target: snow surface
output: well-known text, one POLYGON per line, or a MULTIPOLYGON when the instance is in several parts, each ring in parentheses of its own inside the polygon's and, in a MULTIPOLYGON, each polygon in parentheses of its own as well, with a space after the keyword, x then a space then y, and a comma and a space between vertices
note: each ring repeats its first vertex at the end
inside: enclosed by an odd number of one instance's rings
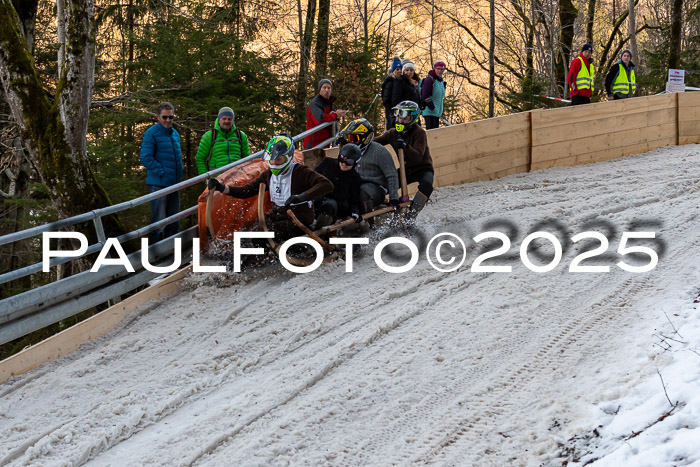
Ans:
MULTIPOLYGON (((66 357, 0 385, 0 465, 374 465, 435 463, 442 465, 576 465, 700 465, 700 328, 697 299, 700 292, 699 230, 700 145, 667 148, 604 163, 521 174, 494 181, 438 189, 410 236, 416 242, 437 232, 454 232, 467 242, 467 263, 454 273, 439 273, 422 256, 410 274, 388 274, 375 265, 370 244, 355 259, 354 272, 348 274, 342 261, 326 264, 310 274, 293 274, 276 265, 232 275, 196 274, 188 278, 179 294, 146 305, 130 315, 115 331, 66 357), (547 230, 562 238, 595 229, 610 237, 608 254, 583 265, 610 265, 609 273, 571 273, 568 268, 582 244, 567 247, 559 267, 541 275, 526 268, 517 254, 523 238, 533 230, 547 230), (629 273, 616 266, 618 260, 633 261, 616 253, 623 230, 655 231, 661 260, 651 273, 629 273), (509 255, 484 264, 513 266, 511 273, 474 273, 468 267, 485 248, 470 238, 493 229, 507 232, 513 243, 509 255)), ((538 252, 552 253, 544 240, 538 252)), ((654 247, 654 240, 637 243, 654 247)), ((393 235, 385 226, 380 235, 393 235)))

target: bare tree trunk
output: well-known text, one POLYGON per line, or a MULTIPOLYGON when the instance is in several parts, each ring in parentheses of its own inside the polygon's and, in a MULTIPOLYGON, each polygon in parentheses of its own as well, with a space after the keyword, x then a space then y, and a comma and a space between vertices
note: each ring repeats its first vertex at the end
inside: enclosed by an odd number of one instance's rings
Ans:
POLYGON ((13 4, 19 17, 23 33, 29 49, 32 53, 34 45, 34 37, 37 11, 38 7, 38 0, 13 0, 13 4))
POLYGON ((320 77, 326 74, 329 31, 330 4, 330 0, 319 0, 318 11, 317 36, 316 38, 315 59, 316 63, 315 65, 316 75, 320 77))
POLYGON ((58 67, 60 75, 58 99, 60 119, 63 125, 64 135, 70 149, 69 157, 76 163, 80 161, 84 166, 81 171, 88 170, 86 138, 91 100, 94 83, 94 69, 95 65, 94 48, 94 7, 92 1, 57 0, 57 5, 59 50, 58 55, 58 67))
POLYGON ((386 62, 389 62, 392 56, 392 52, 390 50, 390 46, 391 42, 390 41, 392 28, 393 10, 394 0, 390 0, 390 7, 388 25, 387 33, 386 38, 386 62))
MULTIPOLYGON (((683 0, 673 0, 672 10, 670 38, 670 46, 668 60, 667 64, 669 69, 681 69, 681 63, 680 58, 681 53, 682 33, 683 0)), ((635 55, 635 60, 639 60, 638 59, 635 55)))
POLYGON ((528 21, 526 16, 524 16, 523 21, 525 29, 525 37, 527 38, 526 47, 526 71, 525 78, 523 81, 523 93, 527 99, 523 110, 531 110, 532 108, 534 77, 534 49, 536 21, 534 13, 532 16, 532 22, 528 21))
MULTIPOLYGON (((10 0, 0 0, 0 23, 4 25, 0 30, 0 78, 14 119, 18 125, 30 159, 36 167, 54 205, 61 215, 68 216, 89 211, 111 204, 107 195, 97 181, 90 167, 86 149, 86 134, 94 77, 94 56, 93 5, 91 0, 58 0, 57 11, 60 48, 59 53, 59 74, 56 89, 56 99, 52 103, 44 91, 41 80, 34 65, 29 47, 22 33, 19 18, 10 0)), ((104 218, 107 233, 111 237, 124 231, 116 217, 104 218)))
POLYGON ((635 5, 635 0, 629 0, 629 8, 628 29, 630 40, 630 47, 633 57, 635 57, 637 69, 637 73, 639 73, 640 63, 637 48, 636 34, 635 5))
POLYGON ((366 51, 368 50, 369 36, 369 17, 368 0, 364 0, 363 26, 364 36, 364 50, 366 51))
POLYGON ((494 116, 495 106, 495 31, 496 27, 495 18, 495 0, 490 0, 490 21, 491 25, 490 32, 489 59, 489 100, 488 117, 491 118, 494 116))
POLYGON ((588 0, 588 5, 586 31, 586 39, 587 43, 593 44, 593 32, 594 20, 595 14, 596 0, 588 0))
POLYGON ((316 0, 308 0, 305 21, 303 25, 303 15, 301 7, 301 0, 297 0, 300 41, 300 60, 295 97, 295 129, 300 132, 305 128, 306 91, 309 83, 309 72, 314 21, 316 9, 316 0))
POLYGON ((560 0, 559 15, 561 27, 560 40, 560 49, 557 54, 557 60, 555 69, 557 82, 562 89, 567 90, 566 75, 566 70, 571 60, 571 53, 573 49, 574 28, 574 24, 578 14, 578 11, 574 4, 571 0, 560 0))
POLYGON ((431 9, 431 29, 429 45, 429 58, 431 66, 434 62, 433 53, 433 43, 435 24, 435 6, 433 1, 431 9))

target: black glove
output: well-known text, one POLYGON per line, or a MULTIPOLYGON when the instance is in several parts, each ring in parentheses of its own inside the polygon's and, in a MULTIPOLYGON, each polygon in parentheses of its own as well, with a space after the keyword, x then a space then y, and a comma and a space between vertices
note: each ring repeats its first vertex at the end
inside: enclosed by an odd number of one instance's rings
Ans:
POLYGON ((395 209, 399 207, 400 203, 399 199, 391 199, 389 202, 391 206, 393 206, 395 209))
POLYGON ((363 218, 360 214, 356 213, 352 213, 350 217, 355 220, 356 223, 358 223, 362 222, 363 218))
POLYGON ((432 97, 429 96, 423 101, 426 106, 432 110, 436 109, 435 108, 435 106, 433 102, 432 97))
POLYGON ((293 195, 288 198, 285 202, 285 206, 288 207, 293 204, 297 204, 302 203, 308 201, 308 197, 306 193, 304 191, 304 193, 293 195))
POLYGON ((407 145, 405 141, 401 138, 398 138, 396 142, 397 146, 397 149, 406 149, 407 145))
POLYGON ((341 146, 342 146, 348 143, 347 139, 343 136, 341 136, 339 135, 336 139, 336 145, 341 146))
POLYGON ((225 189, 225 185, 214 178, 208 179, 207 186, 210 191, 215 190, 223 193, 225 189))

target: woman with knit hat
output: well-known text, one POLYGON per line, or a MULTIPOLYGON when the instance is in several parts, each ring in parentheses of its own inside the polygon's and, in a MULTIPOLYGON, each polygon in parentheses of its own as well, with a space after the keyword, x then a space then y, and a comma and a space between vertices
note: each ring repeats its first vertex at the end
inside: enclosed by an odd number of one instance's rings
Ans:
POLYGON ((443 78, 446 67, 445 61, 436 61, 433 68, 423 80, 420 86, 421 94, 421 99, 427 107, 422 112, 425 120, 426 130, 437 128, 439 127, 439 120, 443 112, 446 85, 443 78))
POLYGON ((382 84, 382 90, 381 95, 383 104, 385 108, 385 114, 386 118, 385 125, 387 129, 394 125, 394 118, 392 108, 392 95, 394 82, 401 76, 403 67, 401 60, 398 56, 395 56, 389 71, 382 84))
POLYGON ((418 91, 418 84, 420 80, 415 70, 415 65, 409 60, 404 60, 403 65, 403 70, 402 74, 394 83, 392 93, 392 108, 404 101, 412 101, 420 104, 420 97, 418 91))

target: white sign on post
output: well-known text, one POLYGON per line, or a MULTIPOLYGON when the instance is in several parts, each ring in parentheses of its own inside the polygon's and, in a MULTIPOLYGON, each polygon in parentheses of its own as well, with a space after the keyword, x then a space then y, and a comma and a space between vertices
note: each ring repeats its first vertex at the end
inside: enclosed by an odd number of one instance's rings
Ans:
POLYGON ((685 92, 685 86, 684 82, 685 70, 675 69, 669 69, 668 80, 666 86, 666 92, 685 92))

